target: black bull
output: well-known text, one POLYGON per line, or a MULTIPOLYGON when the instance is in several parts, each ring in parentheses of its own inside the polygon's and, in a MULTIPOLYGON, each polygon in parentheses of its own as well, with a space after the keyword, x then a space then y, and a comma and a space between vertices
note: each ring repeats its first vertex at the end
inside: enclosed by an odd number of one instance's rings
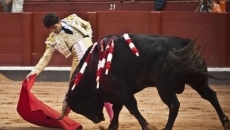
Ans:
POLYGON ((230 125, 228 117, 224 114, 217 98, 216 93, 208 86, 208 77, 214 78, 207 73, 207 65, 202 57, 194 47, 195 41, 190 39, 186 39, 175 37, 135 34, 130 34, 129 36, 132 41, 139 52, 139 56, 133 54, 126 41, 122 35, 113 35, 105 37, 99 42, 103 42, 103 47, 110 43, 111 39, 114 39, 114 51, 113 53, 111 67, 107 75, 105 73, 103 68, 100 83, 100 87, 96 89, 96 78, 98 66, 99 54, 102 46, 97 45, 94 50, 87 66, 79 82, 73 90, 71 89, 74 85, 74 81, 80 70, 86 60, 91 48, 89 48, 80 63, 71 82, 66 101, 71 110, 84 116, 96 123, 98 123, 104 119, 103 112, 103 102, 109 102, 113 104, 113 108, 114 116, 109 126, 108 130, 117 130, 119 125, 118 117, 123 106, 125 106, 129 111, 139 122, 143 130, 149 130, 151 127, 138 110, 137 103, 134 94, 150 86, 156 87, 160 97, 164 103, 169 107, 169 117, 164 129, 167 130, 172 130, 174 122, 177 116, 180 104, 176 95, 183 92, 186 84, 190 85, 193 89, 199 93, 201 97, 209 101, 214 107, 225 130, 230 130, 230 125))

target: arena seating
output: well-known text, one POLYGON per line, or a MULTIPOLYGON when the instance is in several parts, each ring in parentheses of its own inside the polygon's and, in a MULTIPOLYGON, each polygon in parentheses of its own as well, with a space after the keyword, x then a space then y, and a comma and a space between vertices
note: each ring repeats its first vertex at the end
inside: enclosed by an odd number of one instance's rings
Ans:
MULTIPOLYGON (((153 4, 154 4, 154 0, 24 0, 24 7, 23 11, 26 12, 70 12, 101 11, 154 11, 153 4)), ((161 11, 194 11, 197 7, 199 3, 199 0, 166 0, 166 4, 163 10, 161 11)), ((227 0, 226 5, 226 11, 230 13, 230 0, 227 0)), ((2 11, 2 7, 0 3, 0 11, 2 11)))
MULTIPOLYGON (((97 2, 101 3, 106 2, 111 2, 109 3, 114 2, 118 2, 122 3, 127 2, 133 2, 131 3, 136 2, 154 2, 154 0, 24 0, 25 3, 38 2, 54 2, 52 3, 57 2, 97 2)), ((199 0, 166 0, 166 2, 199 2, 199 0)))
MULTIPOLYGON (((132 2, 132 0, 25 0, 24 8, 24 12, 51 12, 49 11, 58 12, 69 12, 90 11, 154 11, 153 7, 154 1, 155 0, 133 0, 136 2, 132 2)), ((164 10, 161 11, 194 11, 198 5, 198 0, 166 0, 166 4, 164 10)))
MULTIPOLYGON (((146 11, 154 11, 153 7, 154 1, 155 0, 24 0, 24 7, 23 11, 26 12, 64 12, 95 11, 146 11), (136 2, 131 2, 134 1, 136 2)), ((198 5, 199 1, 200 0, 166 0, 166 4, 163 11, 194 11, 198 5)), ((226 12, 230 12, 230 0, 226 0, 226 12)), ((2 7, 0 3, 0 11, 2 11, 2 7)))

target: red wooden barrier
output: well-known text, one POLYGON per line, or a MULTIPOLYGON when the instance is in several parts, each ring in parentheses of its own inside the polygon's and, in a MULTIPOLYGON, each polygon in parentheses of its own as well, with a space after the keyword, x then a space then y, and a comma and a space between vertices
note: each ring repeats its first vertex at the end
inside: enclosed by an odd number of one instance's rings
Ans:
POLYGON ((227 65, 227 56, 226 54, 228 49, 227 48, 227 32, 228 34, 227 25, 227 14, 205 13, 197 13, 189 12, 185 13, 181 12, 176 13, 170 12, 163 12, 162 15, 162 34, 167 35, 177 35, 175 36, 194 38, 198 36, 197 43, 200 44, 205 44, 207 45, 204 53, 204 56, 208 64, 208 65, 213 67, 216 66, 223 67, 227 65))
POLYGON ((228 47, 228 51, 226 55, 227 55, 228 59, 227 58, 228 64, 229 67, 230 65, 230 14, 228 14, 227 27, 226 28, 228 29, 227 34, 226 33, 228 40, 227 38, 228 42, 226 43, 228 47))
POLYGON ((0 65, 22 65, 22 58, 23 52, 22 45, 23 47, 22 39, 23 41, 22 32, 22 27, 23 29, 22 22, 22 14, 16 14, 4 13, 0 13, 0 26, 1 30, 0 35, 0 65))
POLYGON ((33 37, 32 32, 32 13, 24 13, 22 14, 22 18, 21 27, 22 27, 21 31, 22 37, 22 42, 21 40, 22 44, 21 48, 22 50, 22 60, 21 65, 25 65, 23 66, 30 65, 31 63, 31 59, 32 59, 31 55, 32 51, 32 44, 31 42, 33 37))
MULTIPOLYGON (((230 40, 229 36, 230 28, 230 13, 224 13, 219 14, 215 13, 205 13, 183 12, 161 12, 139 11, 116 11, 112 12, 109 11, 105 12, 82 12, 76 13, 81 17, 86 20, 90 21, 93 29, 93 40, 94 42, 107 35, 121 33, 133 33, 156 34, 184 37, 185 38, 196 38, 198 35, 197 44, 202 45, 207 44, 206 48, 204 52, 204 56, 207 62, 209 67, 230 67, 230 56, 229 52, 230 48, 230 40)), ((43 27, 42 18, 45 13, 18 13, 14 14, 10 13, 0 13, 0 27, 3 31, 0 32, 0 65, 25 66, 35 66, 45 49, 45 45, 44 42, 49 33, 49 31, 43 27)), ((71 58, 67 59, 57 52, 51 60, 50 66, 70 66, 71 62, 71 58)), ((60 18, 63 18, 72 13, 63 13, 59 13, 60 18)))
POLYGON ((97 13, 98 21, 98 30, 97 35, 98 33, 98 38, 101 38, 109 34, 126 33, 143 33, 150 34, 151 28, 150 29, 151 23, 151 12, 147 11, 145 12, 112 12, 114 13, 106 12, 99 12, 97 13))

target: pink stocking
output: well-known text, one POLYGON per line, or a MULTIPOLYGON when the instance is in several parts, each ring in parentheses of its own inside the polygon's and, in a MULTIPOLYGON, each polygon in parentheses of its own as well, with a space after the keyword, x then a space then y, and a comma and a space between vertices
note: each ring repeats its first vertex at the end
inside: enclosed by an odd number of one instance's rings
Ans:
POLYGON ((105 107, 108 114, 110 118, 110 122, 112 120, 113 116, 112 104, 111 104, 108 102, 104 102, 104 107, 105 107))

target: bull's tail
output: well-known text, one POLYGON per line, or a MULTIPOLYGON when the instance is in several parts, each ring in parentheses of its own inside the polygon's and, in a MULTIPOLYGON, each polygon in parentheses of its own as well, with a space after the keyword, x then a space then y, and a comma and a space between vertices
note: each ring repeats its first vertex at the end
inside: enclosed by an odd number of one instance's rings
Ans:
POLYGON ((205 62, 201 54, 201 53, 198 52, 199 49, 195 49, 194 47, 195 43, 195 40, 189 40, 187 45, 183 48, 178 50, 174 50, 169 52, 167 59, 168 64, 174 68, 175 68, 175 70, 184 72, 185 73, 194 73, 201 74, 208 77, 216 79, 207 72, 207 67, 205 62))

